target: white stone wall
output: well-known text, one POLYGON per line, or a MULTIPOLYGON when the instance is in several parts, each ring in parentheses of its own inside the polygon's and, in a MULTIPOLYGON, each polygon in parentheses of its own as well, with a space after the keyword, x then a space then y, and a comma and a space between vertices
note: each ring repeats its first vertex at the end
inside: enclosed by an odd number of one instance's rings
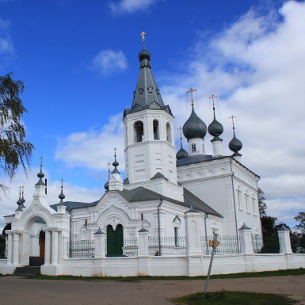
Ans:
POLYGON ((257 183, 259 178, 253 173, 234 160, 231 161, 230 156, 226 158, 178 167, 178 181, 189 190, 224 217, 223 219, 217 221, 221 223, 218 232, 223 235, 237 235, 237 229, 241 227, 243 223, 252 228, 252 233, 261 235, 261 225, 259 216, 257 192, 258 188, 257 183))
MULTIPOLYGON (((162 276, 198 276, 207 275, 210 260, 210 256, 203 256, 202 255, 189 257, 183 256, 150 257, 140 258, 134 257, 91 259, 64 259, 61 274, 65 275, 88 276, 135 276, 139 275, 162 276)), ((243 255, 215 255, 212 270, 212 274, 224 274, 244 272, 250 272, 271 271, 301 268, 305 268, 305 254, 263 254, 243 255)))

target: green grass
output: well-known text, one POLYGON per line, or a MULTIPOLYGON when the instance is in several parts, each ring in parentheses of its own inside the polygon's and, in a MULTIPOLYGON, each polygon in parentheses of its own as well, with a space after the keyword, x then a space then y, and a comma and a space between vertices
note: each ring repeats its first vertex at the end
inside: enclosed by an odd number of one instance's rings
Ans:
POLYGON ((254 293, 246 292, 235 292, 221 291, 219 292, 209 292, 205 294, 201 293, 198 293, 182 297, 182 298, 175 299, 171 300, 176 304, 197 305, 286 305, 295 304, 298 302, 285 296, 273 294, 254 293))
MULTIPOLYGON (((60 280, 74 280, 97 281, 102 281, 106 280, 119 281, 130 281, 153 280, 197 280, 206 279, 206 276, 189 277, 185 276, 145 276, 123 277, 100 277, 96 276, 92 277, 74 276, 66 276, 62 275, 58 276, 36 275, 38 276, 29 276, 25 278, 32 279, 60 280)), ((271 271, 251 273, 238 273, 234 274, 212 275, 211 278, 214 279, 236 278, 257 277, 283 276, 292 275, 301 275, 305 274, 305 268, 300 268, 298 269, 292 269, 275 271, 271 271)))

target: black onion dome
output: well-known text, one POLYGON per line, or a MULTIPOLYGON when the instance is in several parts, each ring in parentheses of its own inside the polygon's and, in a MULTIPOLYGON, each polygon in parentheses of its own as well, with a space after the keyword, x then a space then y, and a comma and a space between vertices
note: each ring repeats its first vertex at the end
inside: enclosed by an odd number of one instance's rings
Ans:
POLYGON ((198 117, 193 108, 190 116, 183 126, 183 133, 186 139, 187 137, 188 141, 189 139, 198 138, 204 138, 207 132, 207 127, 205 123, 198 117))
POLYGON ((65 196, 62 190, 61 191, 61 192, 58 197, 60 200, 66 199, 65 198, 65 196))
POLYGON ((242 149, 242 142, 238 139, 236 138, 235 133, 232 139, 229 143, 229 145, 228 145, 230 150, 236 153, 242 149))
POLYGON ((108 190, 109 188, 109 181, 107 181, 104 185, 105 190, 108 190))
POLYGON ((210 125, 208 126, 208 130, 209 134, 215 137, 216 137, 220 136, 223 132, 224 129, 222 124, 219 122, 214 118, 210 125))
POLYGON ((145 59, 150 59, 151 54, 150 53, 148 50, 144 49, 142 49, 139 53, 139 55, 138 55, 140 62, 141 60, 147 58, 145 59))
POLYGON ((181 148, 177 153, 176 155, 176 159, 179 160, 183 158, 188 157, 188 153, 185 149, 181 148))

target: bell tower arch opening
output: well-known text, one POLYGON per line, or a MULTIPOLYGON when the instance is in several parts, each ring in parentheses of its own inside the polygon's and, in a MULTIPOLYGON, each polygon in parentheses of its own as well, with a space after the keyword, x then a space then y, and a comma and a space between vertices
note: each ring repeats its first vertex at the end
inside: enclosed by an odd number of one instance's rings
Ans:
POLYGON ((144 128, 143 123, 142 121, 138 121, 134 123, 135 142, 135 143, 139 143, 143 141, 144 132, 144 128))

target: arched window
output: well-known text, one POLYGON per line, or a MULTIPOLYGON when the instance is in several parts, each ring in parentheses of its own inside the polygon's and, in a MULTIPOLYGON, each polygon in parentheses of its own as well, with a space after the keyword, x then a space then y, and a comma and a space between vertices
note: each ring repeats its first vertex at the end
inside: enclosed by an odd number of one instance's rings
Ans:
POLYGON ((196 152, 196 144, 192 144, 191 146, 192 152, 196 152))
POLYGON ((144 141, 143 140, 143 136, 144 132, 143 123, 142 121, 137 121, 137 123, 136 121, 134 125, 135 137, 135 141, 136 143, 144 141))
POLYGON ((167 123, 166 126, 166 131, 167 141, 171 143, 172 143, 172 141, 171 128, 169 123, 167 123))
POLYGON ((159 124, 158 120, 153 120, 153 126, 154 140, 158 140, 160 139, 159 136, 159 124))

